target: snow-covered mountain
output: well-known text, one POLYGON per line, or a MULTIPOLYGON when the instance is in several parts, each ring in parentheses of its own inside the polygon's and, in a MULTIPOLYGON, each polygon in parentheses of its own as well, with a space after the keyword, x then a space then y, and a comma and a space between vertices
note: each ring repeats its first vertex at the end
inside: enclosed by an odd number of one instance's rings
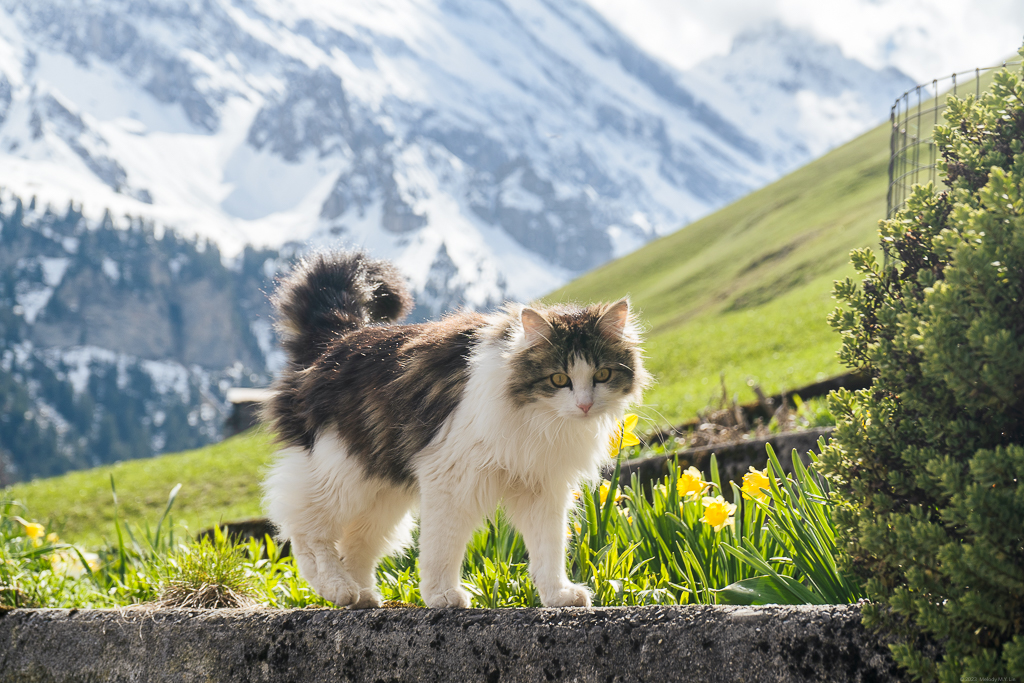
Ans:
POLYGON ((780 26, 740 40, 731 55, 683 75, 647 56, 580 0, 188 0, 3 0, 0 34, 0 186, 62 206, 73 197, 91 214, 135 215, 215 240, 229 256, 248 244, 274 247, 290 240, 357 244, 398 262, 431 315, 461 303, 483 308, 507 297, 528 299, 746 193, 886 116, 884 104, 908 85, 901 73, 875 72, 780 26))
POLYGON ((0 477, 18 478, 201 443, 216 437, 227 385, 266 382, 277 358, 264 291, 298 251, 324 245, 359 246, 397 263, 413 285, 420 319, 463 305, 485 309, 507 298, 528 300, 711 211, 783 174, 883 119, 893 98, 911 84, 900 72, 871 70, 808 37, 776 25, 740 37, 730 53, 682 74, 646 55, 579 0, 0 0, 0 386, 0 477), (33 457, 51 453, 45 467, 33 457))
POLYGON ((769 164, 778 171, 787 172, 866 131, 886 118, 895 98, 915 85, 910 78, 894 68, 875 70, 843 55, 837 46, 820 44, 808 35, 774 22, 737 36, 728 55, 705 60, 684 75, 685 81, 738 126, 761 143, 769 156, 769 164))

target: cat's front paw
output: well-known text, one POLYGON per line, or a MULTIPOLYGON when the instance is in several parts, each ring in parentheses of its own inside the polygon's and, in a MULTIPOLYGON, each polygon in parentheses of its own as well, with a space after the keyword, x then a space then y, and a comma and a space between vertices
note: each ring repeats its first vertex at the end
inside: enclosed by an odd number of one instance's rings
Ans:
POLYGON ((364 588, 360 590, 358 600, 351 605, 351 609, 368 609, 380 607, 382 600, 381 596, 374 589, 364 588))
POLYGON ((327 577, 320 575, 310 582, 318 594, 338 607, 344 607, 358 602, 360 595, 360 591, 357 585, 346 577, 337 576, 327 577))
POLYGON ((564 607, 568 606, 585 607, 591 607, 591 592, 586 586, 578 584, 566 584, 561 589, 541 600, 545 607, 564 607))
POLYGON ((428 607, 435 608, 457 608, 464 609, 470 607, 470 594, 462 588, 451 588, 441 592, 423 595, 423 600, 428 607))

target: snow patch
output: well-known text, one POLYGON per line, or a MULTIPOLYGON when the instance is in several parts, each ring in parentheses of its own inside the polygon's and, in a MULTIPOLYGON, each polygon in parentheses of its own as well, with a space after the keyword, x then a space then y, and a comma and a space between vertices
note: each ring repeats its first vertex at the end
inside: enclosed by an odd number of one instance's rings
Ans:
POLYGON ((636 229, 628 229, 618 225, 610 225, 607 231, 613 247, 616 258, 623 256, 637 249, 646 243, 645 233, 636 229))
POLYGON ((119 264, 111 258, 105 256, 102 260, 101 267, 103 272, 111 281, 115 283, 119 281, 121 277, 121 273, 119 264))
POLYGON ((35 79, 46 83, 65 100, 75 103, 78 110, 99 121, 107 121, 134 135, 139 135, 145 132, 160 132, 176 134, 193 134, 200 132, 189 121, 180 105, 162 103, 149 93, 141 89, 114 66, 95 58, 88 59, 84 65, 70 55, 43 50, 37 53, 35 79))
POLYGON ((817 150, 826 150, 835 144, 835 140, 844 140, 854 137, 862 131, 865 120, 869 121, 876 118, 857 93, 847 90, 837 96, 828 96, 809 90, 802 90, 796 94, 796 104, 798 111, 798 125, 805 134, 810 148, 817 150))
POLYGON ((285 366, 287 358, 280 346, 276 344, 271 323, 264 319, 258 319, 251 322, 250 329, 256 339, 259 348, 264 357, 268 372, 275 374, 285 366))
POLYGON ((142 360, 139 364, 143 369, 153 380, 155 390, 161 395, 174 392, 181 396, 182 400, 188 402, 191 394, 189 385, 190 373, 185 367, 178 363, 171 361, 142 360))
POLYGON ((49 287, 55 288, 60 285, 70 263, 70 259, 66 257, 58 257, 54 258, 42 257, 40 260, 40 266, 42 271, 44 283, 49 287))
POLYGON ((91 372, 90 366, 95 362, 111 365, 117 362, 118 355, 112 351, 96 347, 82 346, 69 349, 51 352, 68 367, 67 376, 76 394, 82 394, 87 390, 91 372))
POLYGON ((288 162, 267 150, 257 151, 248 145, 241 145, 227 162, 224 172, 224 182, 231 186, 231 192, 219 205, 229 215, 248 221, 264 218, 272 214, 295 209, 310 192, 310 188, 318 184, 331 173, 333 164, 318 159, 315 153, 310 152, 305 159, 295 163, 288 162))
POLYGON ((16 300, 27 323, 34 324, 38 315, 47 305, 54 291, 52 287, 44 287, 30 289, 16 294, 16 300))

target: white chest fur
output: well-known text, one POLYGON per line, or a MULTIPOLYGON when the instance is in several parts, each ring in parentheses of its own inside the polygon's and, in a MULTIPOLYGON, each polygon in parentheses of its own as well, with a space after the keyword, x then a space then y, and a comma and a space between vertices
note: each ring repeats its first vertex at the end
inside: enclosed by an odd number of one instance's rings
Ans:
POLYGON ((429 446, 417 457, 416 470, 432 479, 443 472, 451 478, 476 481, 478 485, 486 485, 482 480, 493 478, 508 486, 538 488, 553 486, 560 488, 568 483, 594 477, 602 460, 607 457, 607 445, 617 415, 611 411, 624 409, 624 400, 584 416, 567 415, 555 401, 539 401, 520 407, 515 407, 507 394, 510 372, 500 345, 488 343, 477 348, 470 359, 470 376, 460 403, 429 446))

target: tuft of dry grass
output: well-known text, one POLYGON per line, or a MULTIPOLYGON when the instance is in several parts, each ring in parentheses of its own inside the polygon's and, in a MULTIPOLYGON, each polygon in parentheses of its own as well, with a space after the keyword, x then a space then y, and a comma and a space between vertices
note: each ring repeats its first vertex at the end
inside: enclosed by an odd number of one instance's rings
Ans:
POLYGON ((260 604, 250 595, 237 592, 230 587, 222 584, 203 583, 197 586, 189 581, 171 581, 164 587, 156 604, 160 607, 196 609, 237 608, 255 607, 260 604))
POLYGON ((258 590, 245 555, 245 546, 232 545, 217 527, 213 539, 207 537, 189 546, 184 546, 168 559, 163 567, 157 604, 162 607, 193 608, 213 609, 218 608, 254 607, 260 604, 256 597, 258 590))

